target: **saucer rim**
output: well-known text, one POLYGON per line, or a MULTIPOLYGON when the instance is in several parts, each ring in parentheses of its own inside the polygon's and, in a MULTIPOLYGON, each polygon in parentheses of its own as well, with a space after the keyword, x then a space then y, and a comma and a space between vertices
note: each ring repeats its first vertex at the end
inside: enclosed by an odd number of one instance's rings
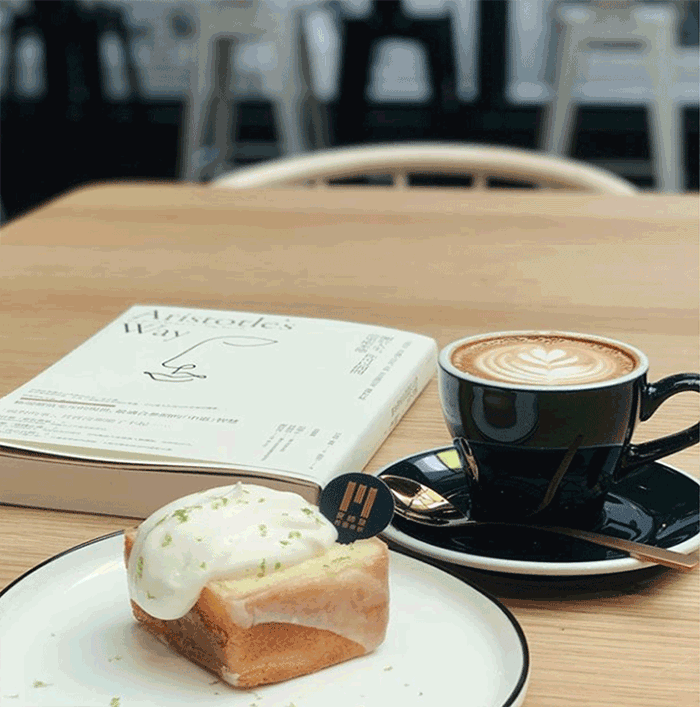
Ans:
MULTIPOLYGON (((548 562, 499 558, 460 552, 436 546, 407 534, 395 527, 392 522, 379 536, 414 554, 418 557, 423 556, 455 565, 481 570, 507 574, 554 576, 573 576, 609 574, 634 571, 659 565, 650 561, 643 561, 630 556, 611 559, 580 562, 548 562)), ((397 464, 421 456, 454 449, 452 445, 445 445, 406 455, 391 462, 371 474, 379 477, 397 464)), ((700 531, 693 536, 667 549, 682 553, 690 553, 700 548, 700 531)), ((700 479, 676 467, 661 461, 655 461, 648 463, 660 466, 665 471, 675 472, 693 481, 700 492, 700 479)))

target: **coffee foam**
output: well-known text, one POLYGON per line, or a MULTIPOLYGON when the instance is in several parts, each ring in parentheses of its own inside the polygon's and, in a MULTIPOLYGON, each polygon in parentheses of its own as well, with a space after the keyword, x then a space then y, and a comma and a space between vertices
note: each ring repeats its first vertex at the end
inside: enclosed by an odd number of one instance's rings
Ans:
POLYGON ((616 379, 633 371, 641 363, 632 353, 616 346, 592 339, 554 335, 520 335, 502 336, 466 343, 456 348, 451 355, 451 363, 460 370, 483 379, 523 385, 565 386, 595 383, 616 379))

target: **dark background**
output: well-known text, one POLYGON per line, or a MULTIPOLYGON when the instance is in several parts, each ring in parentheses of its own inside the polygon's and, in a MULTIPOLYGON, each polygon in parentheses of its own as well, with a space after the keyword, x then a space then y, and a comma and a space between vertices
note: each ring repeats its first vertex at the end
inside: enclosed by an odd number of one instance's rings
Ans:
MULTIPOLYGON (((0 187, 5 219, 9 219, 70 188, 88 182, 119 179, 178 179, 178 146, 184 108, 182 101, 134 99, 127 103, 105 102, 94 89, 69 102, 65 96, 80 90, 68 77, 40 101, 22 100, 7 92, 0 108, 1 134, 0 187)), ((465 104, 452 99, 446 111, 443 104, 372 104, 357 100, 326 104, 331 145, 412 140, 450 140, 536 148, 543 109, 539 106, 516 106, 505 101, 507 12, 505 0, 481 0, 478 57, 480 91, 477 100, 465 104)), ((640 187, 653 187, 650 169, 638 166, 650 157, 646 113, 643 108, 583 107, 578 114, 573 157, 607 165, 640 187)), ((234 135, 239 148, 235 162, 249 163, 273 157, 278 154, 270 104, 260 100, 241 103, 234 135)), ((698 191, 698 107, 684 109, 683 120, 687 189, 698 191)), ((698 45, 698 2, 690 2, 686 7, 680 42, 686 45, 698 45)), ((35 4, 51 10, 50 24, 60 26, 62 2, 44 0, 35 4)), ((102 23, 118 23, 118 18, 104 16, 102 23)), ((64 20, 74 22, 74 17, 65 14, 64 20)), ((89 44, 81 50, 89 54, 89 44)))

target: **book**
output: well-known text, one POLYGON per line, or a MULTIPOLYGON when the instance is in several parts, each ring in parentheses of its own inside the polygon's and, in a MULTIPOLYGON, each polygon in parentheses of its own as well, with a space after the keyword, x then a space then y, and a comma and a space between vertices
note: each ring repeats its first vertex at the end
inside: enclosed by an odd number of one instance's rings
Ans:
POLYGON ((338 475, 362 469, 435 373, 437 346, 431 337, 381 326, 317 318, 137 304, 32 380, 0 399, 0 503, 143 518, 169 501, 199 490, 243 481, 296 492, 315 504, 323 486, 338 475))

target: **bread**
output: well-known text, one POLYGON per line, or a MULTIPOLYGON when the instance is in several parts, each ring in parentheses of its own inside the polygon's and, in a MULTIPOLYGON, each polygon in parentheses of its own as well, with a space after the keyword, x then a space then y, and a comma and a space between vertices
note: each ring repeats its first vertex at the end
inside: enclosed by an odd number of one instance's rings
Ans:
MULTIPOLYGON (((388 550, 378 538, 370 538, 347 545, 333 544, 320 555, 274 572, 253 574, 237 579, 217 578, 206 583, 194 605, 182 616, 175 618, 156 618, 131 598, 133 614, 143 627, 183 656, 212 672, 231 685, 244 688, 283 681, 371 652, 384 640, 388 619, 388 550)), ((125 558, 127 566, 137 537, 138 527, 125 530, 125 558)))

